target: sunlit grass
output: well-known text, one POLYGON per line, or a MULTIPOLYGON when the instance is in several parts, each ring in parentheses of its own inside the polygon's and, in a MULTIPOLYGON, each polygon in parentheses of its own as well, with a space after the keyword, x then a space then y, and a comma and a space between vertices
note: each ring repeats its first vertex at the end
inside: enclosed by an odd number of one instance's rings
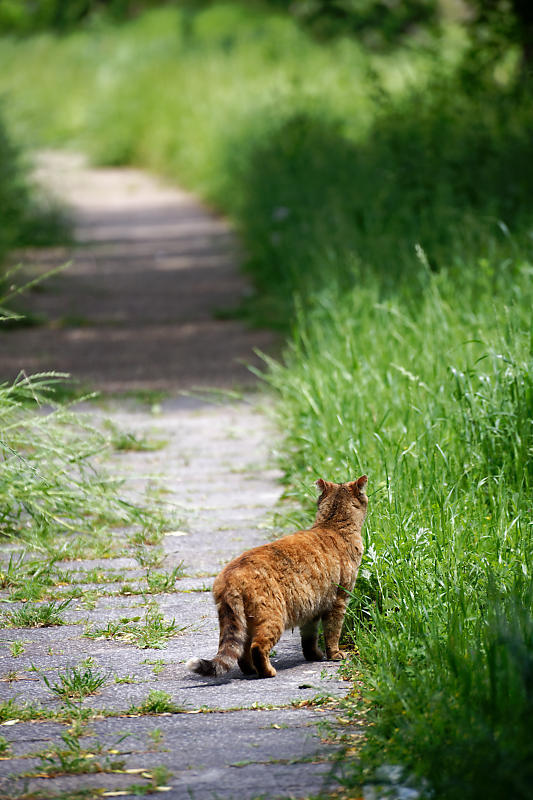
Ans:
POLYGON ((27 603, 16 609, 4 611, 0 623, 1 627, 10 627, 14 628, 29 627, 29 628, 59 626, 66 624, 63 616, 63 612, 70 604, 72 600, 68 599, 60 602, 56 601, 39 605, 31 603, 27 603))
POLYGON ((94 639, 109 639, 132 644, 141 649, 151 648, 156 649, 163 649, 170 638, 182 634, 188 626, 179 626, 174 619, 167 622, 155 603, 148 611, 144 618, 139 617, 131 618, 123 618, 109 621, 105 627, 94 627, 85 631, 85 636, 94 639))
MULTIPOLYGON (((354 702, 354 712, 365 709, 374 724, 368 731, 362 764, 379 766, 385 760, 406 765, 405 775, 429 776, 440 798, 454 797, 459 788, 466 797, 499 797, 513 785, 513 796, 526 798, 531 777, 528 720, 533 696, 528 676, 533 661, 531 584, 533 567, 531 499, 533 468, 533 369, 530 310, 533 299, 530 264, 519 262, 495 266, 505 288, 494 294, 495 277, 487 273, 484 281, 466 271, 462 282, 421 270, 416 304, 409 293, 384 303, 366 280, 346 294, 324 293, 311 314, 301 318, 282 365, 270 361, 268 380, 277 392, 280 427, 287 432, 282 460, 291 493, 304 503, 302 521, 310 516, 314 481, 319 477, 345 481, 364 471, 369 475, 370 511, 366 526, 366 552, 350 606, 345 634, 356 650, 352 666, 367 684, 362 703, 354 702), (492 764, 489 784, 483 777, 488 761, 492 764), (469 282, 473 279, 477 288, 474 299, 469 282)), ((362 772, 360 763, 348 782, 371 779, 372 771, 362 772)))
MULTIPOLYGON (((150 512, 120 499, 119 482, 104 473, 101 462, 108 448, 108 440, 80 415, 63 405, 49 405, 54 381, 64 379, 63 375, 43 374, 29 377, 22 376, 14 383, 0 385, 0 420, 1 424, 0 447, 2 458, 0 470, 0 532, 5 536, 15 537, 38 547, 60 547, 59 534, 69 535, 95 531, 104 525, 153 524, 154 518, 150 512)), ((4 580, 9 582, 9 566, 4 580)))
MULTIPOLYGON (((290 19, 227 3, 192 15, 180 9, 159 9, 123 26, 76 32, 59 39, 50 33, 35 36, 25 42, 4 38, 0 54, 0 86, 7 96, 6 110, 18 136, 31 143, 77 143, 89 148, 104 164, 136 161, 186 180, 213 196, 218 195, 228 146, 242 140, 243 129, 260 136, 269 120, 274 124, 298 109, 345 116, 347 106, 357 112, 351 126, 361 132, 371 119, 377 82, 396 92, 411 82, 424 83, 428 55, 413 48, 388 56, 371 56, 354 41, 343 40, 324 47, 314 42, 290 19), (62 73, 63 86, 58 85, 57 74, 62 73)), ((457 45, 445 57, 445 69, 457 59, 457 45)))
POLYGON ((81 664, 76 667, 68 667, 62 672, 58 674, 59 681, 54 683, 49 680, 43 672, 42 677, 47 686, 52 693, 62 699, 83 698, 90 695, 96 694, 101 687, 105 684, 109 677, 109 673, 104 673, 90 665, 85 664, 81 664))

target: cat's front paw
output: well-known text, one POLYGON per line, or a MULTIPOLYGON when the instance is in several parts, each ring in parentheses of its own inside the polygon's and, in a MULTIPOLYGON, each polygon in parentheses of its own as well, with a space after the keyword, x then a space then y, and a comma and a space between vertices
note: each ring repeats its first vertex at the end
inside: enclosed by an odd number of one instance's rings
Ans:
POLYGON ((328 656, 329 660, 334 661, 339 661, 343 660, 347 658, 347 653, 343 651, 339 650, 338 650, 328 654, 328 656))

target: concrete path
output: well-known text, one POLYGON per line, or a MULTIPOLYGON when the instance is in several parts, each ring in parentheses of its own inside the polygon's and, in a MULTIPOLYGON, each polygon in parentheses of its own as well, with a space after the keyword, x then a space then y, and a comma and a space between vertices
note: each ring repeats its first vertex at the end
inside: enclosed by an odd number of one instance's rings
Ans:
POLYGON ((6 331, 0 344, 0 379, 14 378, 22 369, 29 374, 52 369, 70 373, 82 381, 105 391, 165 390, 176 391, 198 386, 230 388, 254 384, 246 364, 256 361, 253 349, 271 350, 275 339, 269 331, 251 330, 237 320, 217 319, 217 313, 235 309, 249 288, 235 266, 240 256, 237 242, 226 222, 210 212, 188 194, 135 169, 90 169, 81 155, 47 151, 39 156, 36 177, 69 208, 74 219, 77 247, 18 252, 13 259, 28 267, 30 277, 72 260, 71 266, 24 295, 23 308, 44 321, 42 325, 6 331))
MULTIPOLYGON (((67 798, 72 791, 91 790, 87 796, 131 796, 150 785, 174 799, 257 798, 308 797, 336 784, 331 772, 335 753, 320 723, 335 724, 336 711, 326 697, 344 695, 351 686, 339 678, 334 664, 311 664, 303 661, 297 631, 285 634, 272 657, 279 674, 272 681, 246 677, 236 670, 223 679, 204 679, 188 672, 183 664, 194 655, 211 657, 217 649, 218 627, 210 589, 215 574, 228 559, 274 535, 271 514, 280 496, 279 476, 272 467, 271 452, 276 436, 260 409, 261 396, 248 395, 243 401, 212 406, 174 393, 151 410, 129 400, 110 400, 104 409, 91 406, 84 412, 98 425, 110 418, 116 430, 132 434, 134 441, 162 440, 165 446, 153 451, 115 452, 110 469, 126 478, 126 497, 136 500, 159 491, 175 517, 161 542, 140 541, 133 531, 109 531, 109 557, 55 563, 50 598, 77 595, 64 612, 64 626, 35 628, 2 628, 0 635, 0 731, 10 745, 3 755, 0 738, 0 795, 67 798), (158 650, 108 635, 122 626, 141 627, 154 620, 175 621, 176 633, 158 650), (68 703, 53 690, 72 667, 105 675, 105 682, 94 695, 68 703), (149 590, 146 573, 169 575, 178 567, 178 578, 162 591, 149 590), (165 560, 153 567, 160 546, 165 560), (95 639, 97 628, 108 632, 95 639)), ((209 334, 202 341, 206 358, 191 364, 185 349, 178 350, 166 376, 163 361, 152 364, 141 340, 161 325, 173 330, 172 306, 159 286, 163 320, 150 319, 130 283, 129 309, 139 300, 139 315, 145 314, 135 341, 128 322, 118 321, 116 327, 89 326, 98 336, 118 330, 127 335, 116 377, 93 356, 82 375, 105 388, 190 387, 190 381, 227 386, 244 378, 232 360, 237 340, 248 358, 251 335, 230 323, 216 334, 219 362, 209 354, 209 334)), ((91 231, 102 231, 104 253, 120 252, 125 265, 138 272, 134 280, 146 284, 140 265, 127 253, 138 246, 126 208, 131 182, 152 181, 137 173, 90 170, 80 165, 86 184, 66 183, 66 198, 79 193, 90 210, 91 231), (99 196, 113 200, 112 220, 107 202, 99 212, 99 196), (118 184, 124 180, 122 204, 118 184)), ((71 303, 93 320, 111 315, 105 291, 96 303, 96 288, 106 283, 106 257, 91 255, 65 289, 71 303), (87 266, 92 258, 99 271, 96 277, 87 266), (87 294, 76 293, 85 281, 87 294)), ((200 224, 219 225, 218 246, 211 242, 211 267, 199 256, 198 273, 220 270, 232 296, 243 287, 229 262, 227 230, 187 198, 176 224, 179 231, 200 224)), ((184 268, 191 293, 191 309, 183 302, 180 313, 190 313, 192 326, 205 332, 214 324, 209 316, 214 304, 211 288, 194 280, 195 258, 191 253, 184 268)), ((136 204, 137 231, 150 227, 150 235, 141 237, 145 254, 149 246, 169 252, 175 223, 159 225, 162 244, 136 204)), ((54 367, 78 366, 74 335, 63 340, 69 356, 54 367)), ((13 601, 8 588, 0 592, 1 612, 29 605, 13 601)), ((161 204, 179 212, 175 190, 161 189, 161 204)), ((62 354, 55 337, 65 330, 50 327, 49 354, 62 354)), ((41 301, 50 309, 57 303, 52 294, 41 301)), ((11 552, 5 545, 0 553, 4 566, 11 552)), ((61 166, 63 155, 47 160, 61 166)), ((26 556, 47 561, 41 552, 26 556)))

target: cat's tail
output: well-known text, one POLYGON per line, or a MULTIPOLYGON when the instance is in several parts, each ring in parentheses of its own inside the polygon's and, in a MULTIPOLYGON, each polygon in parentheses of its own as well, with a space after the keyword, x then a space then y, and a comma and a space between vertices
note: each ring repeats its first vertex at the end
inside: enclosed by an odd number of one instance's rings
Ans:
POLYGON ((226 597, 219 602, 218 609, 220 632, 220 637, 218 653, 212 660, 196 658, 190 659, 186 665, 188 669, 200 675, 216 677, 223 675, 235 666, 243 653, 246 639, 247 627, 242 597, 240 594, 235 594, 230 599, 226 597))

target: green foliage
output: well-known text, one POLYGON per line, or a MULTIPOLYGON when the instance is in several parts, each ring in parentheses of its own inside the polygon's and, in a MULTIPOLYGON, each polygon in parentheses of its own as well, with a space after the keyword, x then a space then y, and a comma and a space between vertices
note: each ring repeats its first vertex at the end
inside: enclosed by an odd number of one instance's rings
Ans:
POLYGON ((6 0, 0 0, 0 32, 25 34, 44 29, 50 29, 61 32, 92 18, 96 15, 105 13, 109 18, 119 20, 126 18, 139 11, 141 7, 145 8, 163 3, 165 0, 144 0, 140 2, 136 0, 68 0, 6 0))
POLYGON ((488 59, 493 60, 500 58, 507 53, 513 44, 519 47, 525 76, 529 72, 533 55, 533 6, 526 0, 468 0, 468 26, 473 46, 469 56, 475 64, 488 59))
POLYGON ((532 747, 530 737, 526 736, 533 704, 532 668, 533 664, 533 599, 531 582, 520 575, 507 591, 498 590, 491 578, 487 591, 474 600, 466 597, 461 588, 454 587, 449 605, 449 623, 447 633, 440 641, 430 632, 420 649, 417 662, 403 671, 395 664, 394 682, 390 684, 390 666, 377 664, 372 680, 372 703, 380 705, 380 713, 370 710, 370 720, 375 722, 375 728, 364 749, 363 755, 366 768, 359 778, 364 781, 369 763, 378 766, 383 763, 383 746, 392 762, 406 765, 404 776, 409 773, 429 778, 435 796, 447 800, 457 796, 458 791, 468 800, 482 797, 495 800, 506 794, 525 800, 529 795, 532 777, 532 747))
POLYGON ((140 706, 134 706, 130 709, 131 713, 150 714, 170 713, 183 711, 181 707, 174 702, 169 694, 160 690, 151 690, 148 696, 140 706))
POLYGON ((465 265, 463 276, 431 273, 424 264, 412 289, 384 302, 366 278, 349 292, 324 293, 310 315, 300 315, 284 366, 270 361, 269 381, 279 395, 280 427, 288 433, 283 463, 293 495, 306 502, 301 524, 311 516, 311 487, 318 476, 344 481, 366 471, 370 477, 370 513, 366 528, 366 553, 351 604, 346 633, 358 650, 353 666, 364 671, 372 726, 368 729, 363 764, 402 763, 438 787, 437 797, 499 797, 505 788, 519 798, 518 783, 528 786, 531 753, 517 743, 530 741, 527 732, 531 688, 528 682, 532 596, 521 589, 517 576, 532 576, 533 556, 530 539, 533 441, 533 359, 530 331, 532 265, 519 259, 474 272, 465 265), (476 778, 496 758, 492 795, 476 778), (477 694, 472 686, 483 674, 487 675, 477 694), (495 649, 503 666, 492 669, 495 649), (491 709, 489 692, 494 692, 498 707, 491 709), (506 745, 506 732, 514 731, 506 745))
POLYGON ((280 2, 275 5, 287 6, 292 14, 308 28, 312 33, 320 38, 351 35, 362 37, 369 46, 381 46, 397 42, 401 37, 412 35, 418 26, 436 25, 440 17, 438 0, 402 0, 402 2, 393 2, 387 0, 336 0, 293 0, 289 2, 280 2))
MULTIPOLYGON (((142 163, 195 187, 231 215, 242 231, 258 296, 250 302, 253 318, 286 325, 295 293, 308 296, 328 278, 348 287, 363 268, 375 270, 383 290, 394 293, 399 282, 411 283, 418 267, 413 248, 420 242, 433 269, 450 268, 468 258, 493 257, 496 248, 504 259, 514 246, 506 232, 520 243, 528 236, 531 172, 531 106, 528 93, 512 89, 513 65, 505 65, 503 87, 481 81, 460 83, 453 72, 465 49, 451 34, 425 51, 370 56, 355 42, 335 41, 321 47, 311 41, 287 18, 266 15, 234 5, 212 7, 190 17, 175 9, 158 10, 118 29, 72 35, 59 42, 43 36, 31 46, 6 47, 0 63, 19 63, 17 92, 12 94, 10 113, 25 137, 36 132, 23 97, 32 97, 32 109, 45 123, 39 134, 49 142, 73 138, 91 148, 96 159, 105 164, 142 163), (46 63, 39 96, 34 96, 35 77, 46 63), (61 91, 54 75, 64 75, 61 91)), ((8 74, 0 84, 11 86, 8 74)))
POLYGON ((466 261, 485 262, 515 254, 517 247, 528 247, 533 151, 529 130, 532 122, 529 95, 471 86, 466 93, 458 82, 440 81, 397 101, 380 100, 375 120, 362 143, 349 136, 349 118, 343 123, 328 120, 323 114, 300 113, 285 121, 255 146, 239 178, 240 192, 236 213, 243 227, 250 260, 249 267, 261 296, 258 304, 274 322, 289 319, 286 304, 299 295, 306 302, 328 282, 345 291, 369 269, 382 297, 395 295, 408 285, 416 292, 418 265, 414 247, 421 244, 432 271, 462 272, 466 261))
MULTIPOLYGON (((154 520, 151 513, 123 501, 118 496, 119 483, 94 468, 94 457, 104 453, 108 445, 106 438, 66 406, 51 403, 50 395, 55 383, 65 377, 53 373, 20 378, 12 384, 0 384, 0 451, 4 454, 0 464, 0 532, 5 536, 13 536, 41 547, 59 547, 57 535, 88 531, 94 536, 99 525, 134 523, 151 524, 154 520), (40 411, 48 403, 47 414, 40 411)), ((22 593, 31 583, 44 586, 50 579, 48 567, 12 561, 2 576, 4 585, 19 586, 22 593)))
POLYGON ((4 258, 6 251, 16 244, 22 228, 24 216, 28 205, 27 188, 23 180, 19 154, 8 137, 2 120, 0 120, 0 206, 2 210, 2 224, 0 228, 0 259, 4 258))
POLYGON ((51 683, 45 675, 42 676, 44 681, 51 692, 63 699, 76 698, 82 698, 96 693, 104 684, 109 679, 109 674, 103 673, 89 665, 82 665, 75 667, 67 667, 64 672, 59 674, 59 682, 51 683))
POLYGON ((27 603, 19 608, 3 612, 1 623, 3 627, 44 627, 57 626, 66 624, 62 614, 71 602, 71 598, 61 602, 55 601, 38 605, 27 603))
POLYGON ((8 251, 15 247, 28 244, 44 245, 68 240, 68 226, 65 218, 53 204, 38 197, 36 193, 30 186, 20 152, 9 135, 4 123, 4 108, 0 107, 0 205, 2 220, 0 227, 0 293, 3 287, 2 264, 8 251))
POLYGON ((106 626, 99 628, 92 628, 84 634, 90 638, 97 639, 106 638, 133 644, 142 649, 148 648, 159 649, 164 648, 169 639, 183 632, 187 626, 180 627, 174 619, 168 622, 165 621, 163 615, 156 606, 152 606, 143 619, 139 617, 129 618, 125 617, 115 621, 109 621, 106 626))

